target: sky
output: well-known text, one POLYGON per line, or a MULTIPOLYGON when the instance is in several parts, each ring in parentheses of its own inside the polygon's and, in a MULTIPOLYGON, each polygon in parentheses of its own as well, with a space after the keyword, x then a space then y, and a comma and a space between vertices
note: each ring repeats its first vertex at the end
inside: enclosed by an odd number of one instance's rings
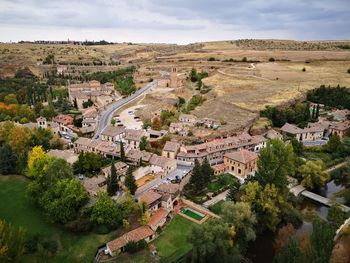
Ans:
POLYGON ((115 42, 159 43, 172 43, 183 44, 206 41, 244 39, 248 38, 310 40, 337 40, 350 39, 350 0, 202 0, 88 0, 84 1, 72 0, 0 0, 0 41, 5 42, 25 40, 105 40, 115 42))

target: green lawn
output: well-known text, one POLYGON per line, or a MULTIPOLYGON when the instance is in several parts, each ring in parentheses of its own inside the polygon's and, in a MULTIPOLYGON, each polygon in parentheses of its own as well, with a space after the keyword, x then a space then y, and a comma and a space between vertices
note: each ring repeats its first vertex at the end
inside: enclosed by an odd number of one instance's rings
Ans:
MULTIPOLYGON (((14 225, 23 227, 28 235, 35 233, 39 233, 46 236, 46 237, 56 239, 58 244, 58 250, 57 255, 47 260, 47 262, 57 262, 62 263, 69 262, 92 262, 97 247, 110 240, 110 235, 84 234, 77 234, 66 231, 60 227, 51 224, 46 221, 40 211, 35 208, 27 200, 25 196, 25 189, 28 182, 24 177, 16 176, 0 176, 0 218, 4 219, 14 225)), ((25 262, 44 262, 33 255, 25 255, 22 261, 25 262)))
POLYGON ((236 178, 229 174, 222 174, 218 175, 216 180, 211 181, 208 185, 208 190, 211 192, 216 192, 223 188, 223 187, 228 186, 234 182, 236 180, 237 180, 236 178))
POLYGON ((209 210, 218 215, 220 215, 222 212, 223 205, 225 202, 226 201, 222 200, 217 203, 209 207, 209 210))
POLYGON ((192 249, 192 245, 187 241, 187 237, 193 228, 196 224, 178 215, 176 215, 172 220, 170 224, 162 231, 159 237, 155 241, 158 252, 158 254, 162 259, 166 258, 170 258, 174 259, 188 252, 192 249))

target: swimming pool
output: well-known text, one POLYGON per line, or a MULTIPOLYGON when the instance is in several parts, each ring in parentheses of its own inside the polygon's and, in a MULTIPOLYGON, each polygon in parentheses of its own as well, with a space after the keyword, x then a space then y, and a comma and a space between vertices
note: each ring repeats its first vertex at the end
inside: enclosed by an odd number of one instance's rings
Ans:
POLYGON ((181 213, 182 213, 198 221, 201 221, 205 216, 206 215, 197 211, 187 207, 184 207, 180 209, 181 213))

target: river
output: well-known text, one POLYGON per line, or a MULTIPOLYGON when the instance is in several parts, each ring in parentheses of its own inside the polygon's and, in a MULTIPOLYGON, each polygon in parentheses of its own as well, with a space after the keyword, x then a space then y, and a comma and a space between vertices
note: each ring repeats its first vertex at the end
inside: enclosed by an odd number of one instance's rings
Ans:
MULTIPOLYGON (((274 243, 275 233, 271 232, 266 232, 257 237, 257 238, 249 247, 247 254, 247 257, 254 263, 271 263, 273 260, 275 254, 273 245, 274 243)), ((306 198, 305 197, 300 207, 300 210, 310 212, 314 211, 322 218, 326 219, 328 212, 328 207, 306 198)), ((340 184, 336 184, 333 179, 327 183, 328 184, 324 187, 314 192, 322 196, 329 198, 335 197, 334 195, 339 192, 346 188, 340 184)), ((304 220, 302 224, 296 231, 294 235, 298 238, 312 233, 312 223, 304 220)), ((341 203, 345 201, 340 197, 336 197, 336 200, 341 203)))

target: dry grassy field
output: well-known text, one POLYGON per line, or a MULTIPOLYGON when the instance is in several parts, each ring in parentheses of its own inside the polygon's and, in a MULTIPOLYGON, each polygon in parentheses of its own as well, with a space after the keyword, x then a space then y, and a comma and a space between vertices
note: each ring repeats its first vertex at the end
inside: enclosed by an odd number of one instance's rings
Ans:
MULTIPOLYGON (((158 70, 169 70, 176 65, 179 73, 188 73, 192 67, 209 72, 209 77, 202 82, 212 90, 206 94, 207 100, 202 106, 196 108, 193 113, 199 117, 205 116, 225 120, 227 124, 223 131, 230 131, 244 128, 256 118, 259 110, 263 109, 266 105, 279 105, 287 103, 305 95, 306 91, 322 84, 327 85, 335 85, 350 86, 350 74, 346 73, 350 66, 350 50, 343 47, 350 47, 350 41, 337 41, 303 42, 284 40, 239 40, 235 41, 206 42, 187 45, 155 44, 121 44, 97 46, 18 44, 0 44, 0 76, 11 76, 19 68, 27 66, 38 75, 43 66, 38 64, 49 54, 54 54, 56 61, 65 63, 82 62, 90 62, 97 60, 104 62, 117 61, 121 63, 121 67, 134 65, 137 69, 135 80, 138 88, 159 75, 158 70), (249 62, 241 62, 245 56, 249 62), (275 62, 269 62, 270 58, 274 58, 275 62)), ((182 90, 157 90, 142 99, 142 104, 148 105, 142 114, 145 118, 149 118, 152 111, 172 105, 178 96, 188 99, 194 94, 199 93, 189 81, 182 90)), ((112 70, 116 68, 107 65, 102 67, 81 67, 88 72, 99 70, 112 70)))

